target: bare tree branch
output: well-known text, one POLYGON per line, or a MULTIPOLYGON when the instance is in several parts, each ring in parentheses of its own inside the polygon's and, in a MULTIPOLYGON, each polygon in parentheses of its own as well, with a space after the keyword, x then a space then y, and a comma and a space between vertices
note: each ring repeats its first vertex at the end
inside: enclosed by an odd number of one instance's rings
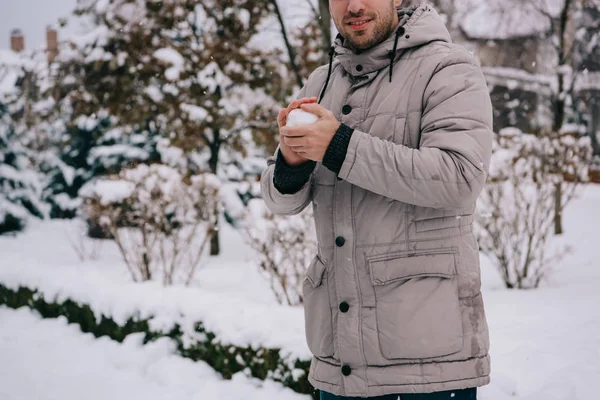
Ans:
POLYGON ((290 66, 295 76, 297 85, 302 88, 303 84, 303 80, 300 73, 300 70, 296 62, 296 58, 295 51, 288 37, 286 30, 286 26, 278 4, 276 0, 269 0, 273 6, 279 23, 284 41, 288 54, 290 66))

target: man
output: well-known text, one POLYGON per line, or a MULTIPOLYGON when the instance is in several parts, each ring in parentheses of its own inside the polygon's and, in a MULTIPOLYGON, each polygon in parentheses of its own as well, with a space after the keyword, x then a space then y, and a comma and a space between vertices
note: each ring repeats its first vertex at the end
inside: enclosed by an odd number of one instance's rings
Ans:
POLYGON ((262 193, 268 207, 277 215, 295 215, 312 203, 318 242, 318 253, 310 263, 303 286, 307 344, 314 355, 308 380, 321 392, 321 399, 372 397, 384 399, 476 399, 476 388, 490 383, 489 337, 480 285, 478 246, 472 228, 475 203, 486 180, 492 148, 492 107, 483 74, 472 55, 453 43, 439 15, 427 4, 401 10, 401 0, 330 0, 330 11, 339 32, 331 52, 332 63, 314 70, 297 99, 279 113, 280 147, 262 174, 262 193), (319 117, 315 124, 286 127, 287 113, 298 107, 319 117))

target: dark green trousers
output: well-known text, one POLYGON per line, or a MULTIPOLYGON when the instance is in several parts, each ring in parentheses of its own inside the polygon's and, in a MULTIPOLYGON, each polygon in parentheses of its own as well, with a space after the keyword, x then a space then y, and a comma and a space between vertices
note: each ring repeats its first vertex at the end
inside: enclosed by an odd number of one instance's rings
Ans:
MULTIPOLYGON (((457 390, 418 394, 393 394, 367 398, 370 400, 477 400, 477 388, 470 388, 468 389, 457 390)), ((363 400, 366 398, 356 397, 346 397, 334 395, 330 393, 321 391, 320 394, 320 400, 363 400)))

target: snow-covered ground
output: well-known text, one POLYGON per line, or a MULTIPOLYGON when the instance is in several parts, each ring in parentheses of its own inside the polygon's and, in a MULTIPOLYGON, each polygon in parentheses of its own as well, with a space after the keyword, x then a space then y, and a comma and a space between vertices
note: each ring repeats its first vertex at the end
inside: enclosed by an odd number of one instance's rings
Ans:
MULTIPOLYGON (((277 305, 267 283, 251 263, 252 254, 235 231, 224 225, 222 231, 224 255, 213 259, 201 269, 193 286, 164 288, 154 283, 132 284, 115 247, 109 242, 103 243, 97 259, 80 261, 69 243, 81 241, 76 220, 33 223, 26 232, 14 238, 0 237, 0 283, 15 288, 20 284, 39 289, 50 300, 56 295, 90 304, 95 310, 122 320, 139 310, 144 315, 156 315, 155 326, 170 326, 173 322, 188 323, 201 320, 225 342, 237 344, 260 344, 281 347, 293 355, 307 357, 302 310, 277 305)), ((573 245, 573 253, 565 259, 541 289, 528 291, 510 291, 503 289, 497 274, 484 258, 482 266, 484 296, 491 334, 492 383, 480 390, 480 400, 586 400, 598 398, 595 384, 600 381, 600 276, 600 262, 597 257, 598 239, 597 228, 600 223, 600 186, 590 186, 564 213, 565 236, 557 242, 573 245)), ((82 398, 84 388, 94 387, 94 393, 84 395, 115 399, 190 398, 216 399, 255 397, 285 399, 298 396, 287 390, 277 394, 281 387, 271 382, 263 388, 254 388, 254 383, 240 376, 232 382, 223 382, 203 363, 193 363, 174 355, 167 340, 143 348, 135 337, 121 345, 106 339, 95 339, 60 320, 42 320, 26 310, 13 311, 0 309, 0 399, 17 400, 50 399, 73 400, 82 398)))
POLYGON ((169 330, 178 322, 186 332, 193 334, 195 322, 202 321, 205 328, 217 334, 223 343, 284 348, 290 355, 306 358, 310 356, 304 340, 303 313, 302 308, 292 308, 278 305, 267 281, 258 272, 258 267, 251 263, 252 253, 237 232, 223 221, 221 227, 224 254, 210 260, 198 269, 194 283, 191 287, 176 286, 164 288, 160 282, 133 283, 115 244, 111 241, 98 242, 82 237, 83 227, 79 221, 49 221, 44 223, 32 222, 30 229, 16 238, 0 238, 0 283, 16 290, 20 285, 40 289, 47 301, 69 298, 83 304, 89 304, 96 313, 110 316, 122 325, 130 316, 138 314, 143 318, 153 316, 151 328, 169 330), (81 261, 72 246, 84 243, 90 255, 95 245, 99 258, 81 261), (277 332, 273 332, 273 326, 278 326, 277 332))
POLYGON ((264 382, 247 378, 241 373, 234 376, 232 380, 226 382, 207 364, 193 361, 174 355, 174 343, 166 338, 145 346, 141 344, 143 337, 137 334, 129 336, 122 344, 106 338, 95 339, 93 335, 82 333, 76 325, 68 325, 66 318, 42 319, 28 309, 12 310, 0 307, 0 356, 0 400, 176 400, 228 400, 237 399, 258 400, 271 399, 294 400, 309 400, 309 396, 300 395, 271 381, 264 382))

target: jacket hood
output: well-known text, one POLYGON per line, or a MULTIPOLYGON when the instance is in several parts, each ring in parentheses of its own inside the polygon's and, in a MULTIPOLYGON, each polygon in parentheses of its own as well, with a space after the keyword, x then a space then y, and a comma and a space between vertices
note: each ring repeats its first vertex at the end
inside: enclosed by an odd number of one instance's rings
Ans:
POLYGON ((399 24, 389 37, 381 43, 367 50, 357 53, 349 47, 344 38, 339 33, 333 44, 333 50, 338 60, 349 74, 356 76, 365 75, 389 66, 393 68, 393 62, 398 59, 405 50, 416 47, 435 41, 451 42, 451 37, 440 15, 427 3, 423 3, 409 8, 398 8, 399 24))

